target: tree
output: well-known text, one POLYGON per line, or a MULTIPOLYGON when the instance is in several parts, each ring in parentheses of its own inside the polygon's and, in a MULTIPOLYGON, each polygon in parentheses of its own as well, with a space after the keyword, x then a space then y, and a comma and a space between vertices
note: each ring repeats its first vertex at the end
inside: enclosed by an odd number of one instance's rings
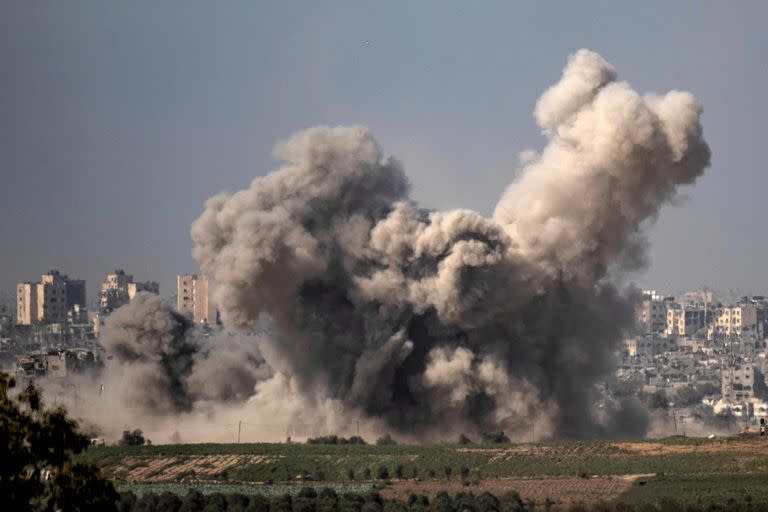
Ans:
POLYGON ((144 438, 143 433, 140 429, 135 429, 137 430, 131 431, 127 430, 123 431, 122 439, 120 440, 120 444, 126 446, 140 446, 146 444, 146 439, 144 438))
POLYGON ((98 469, 92 465, 74 461, 73 456, 85 450, 89 444, 89 439, 78 431, 78 423, 69 418, 63 408, 45 409, 41 393, 32 384, 14 398, 8 392, 16 386, 15 379, 0 371, 0 467, 0 492, 3 510, 41 510, 46 511, 61 510, 74 511, 117 510, 118 495, 111 483, 102 477, 98 469))
POLYGON ((471 440, 467 435, 462 433, 459 437, 458 442, 458 444, 463 445, 472 444, 471 440))
POLYGON ((250 497, 249 503, 245 510, 248 512, 269 512, 270 503, 268 499, 262 495, 255 495, 250 497))
POLYGON ((491 432, 486 432, 482 434, 483 442, 488 443, 501 444, 510 442, 509 436, 508 438, 503 431, 495 431, 491 432))
POLYGON ((495 496, 490 493, 486 491, 479 495, 476 499, 476 506, 479 512, 499 512, 501 508, 499 500, 495 496))
POLYGON ((398 443, 391 437, 390 433, 385 435, 377 439, 376 444, 379 445, 395 445, 398 443))

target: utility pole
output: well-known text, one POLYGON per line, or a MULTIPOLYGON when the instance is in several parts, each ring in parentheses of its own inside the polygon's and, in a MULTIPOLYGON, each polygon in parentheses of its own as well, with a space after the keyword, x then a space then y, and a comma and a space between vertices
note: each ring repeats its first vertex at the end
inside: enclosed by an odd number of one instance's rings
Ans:
POLYGON ((674 426, 676 435, 678 431, 676 417, 675 411, 673 406, 672 411, 674 426))
POLYGON ((237 444, 240 444, 241 432, 241 428, 242 422, 240 419, 238 422, 238 431, 237 440, 237 444))

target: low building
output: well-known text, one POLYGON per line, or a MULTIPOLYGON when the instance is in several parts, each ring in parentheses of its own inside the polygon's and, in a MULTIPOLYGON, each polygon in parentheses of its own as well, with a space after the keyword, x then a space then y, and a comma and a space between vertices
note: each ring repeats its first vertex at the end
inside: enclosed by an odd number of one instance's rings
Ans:
POLYGON ((663 353, 673 348, 675 344, 669 339, 656 336, 640 336, 624 340, 624 345, 625 355, 632 357, 652 357, 663 353))
POLYGON ((96 353, 91 350, 82 348, 74 348, 70 349, 48 349, 30 352, 21 356, 16 356, 16 372, 17 376, 28 378, 46 377, 51 378, 64 378, 73 373, 80 373, 97 367, 100 363, 96 353))
POLYGON ((722 374, 722 396, 725 401, 733 403, 737 403, 754 397, 755 370, 752 364, 736 364, 723 369, 722 374))

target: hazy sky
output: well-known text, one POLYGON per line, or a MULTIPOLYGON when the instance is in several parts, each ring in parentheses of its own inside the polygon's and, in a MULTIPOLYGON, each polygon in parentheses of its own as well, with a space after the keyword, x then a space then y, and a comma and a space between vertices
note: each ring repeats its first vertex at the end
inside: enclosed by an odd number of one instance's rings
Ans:
POLYGON ((50 267, 88 280, 91 300, 106 273, 119 266, 142 280, 159 280, 163 295, 175 293, 175 274, 198 270, 191 256, 190 223, 201 213, 203 201, 217 192, 238 190, 277 166, 270 155, 275 142, 300 129, 320 124, 364 124, 372 129, 386 153, 399 157, 412 181, 414 197, 429 208, 469 207, 489 215, 505 186, 514 178, 519 152, 545 144, 531 115, 540 92, 557 80, 569 54, 584 46, 600 53, 640 92, 663 92, 676 88, 692 91, 704 105, 704 130, 713 152, 713 165, 679 206, 664 208, 651 231, 651 267, 635 279, 642 285, 670 291, 703 286, 768 293, 768 239, 763 231, 768 173, 759 151, 765 143, 768 81, 768 2, 526 2, 189 2, 74 2, 2 0, 0 12, 0 293, 12 293, 16 282, 36 279, 50 267))

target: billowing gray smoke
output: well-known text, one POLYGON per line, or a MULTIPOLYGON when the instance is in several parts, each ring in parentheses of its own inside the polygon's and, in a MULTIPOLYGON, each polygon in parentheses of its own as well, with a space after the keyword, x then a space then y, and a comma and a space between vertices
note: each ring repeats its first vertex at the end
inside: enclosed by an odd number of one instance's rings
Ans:
POLYGON ((253 393, 256 382, 270 376, 254 343, 244 343, 242 339, 207 339, 194 329, 190 320, 171 309, 166 301, 155 295, 140 292, 130 303, 116 310, 107 320, 102 338, 105 349, 115 359, 125 385, 124 390, 128 402, 140 411, 155 414, 170 414, 190 411, 197 401, 243 401, 253 393))
POLYGON ((527 160, 520 178, 507 188, 491 220, 469 210, 427 211, 408 199, 408 181, 399 162, 386 158, 369 132, 362 127, 312 128, 279 145, 276 155, 285 165, 236 194, 214 196, 192 228, 195 256, 215 284, 217 300, 227 327, 248 328, 265 318, 275 323, 276 335, 259 348, 246 336, 235 343, 201 338, 184 319, 155 297, 141 295, 109 319, 103 340, 134 386, 131 400, 152 414, 190 411, 199 401, 248 400, 251 408, 266 404, 272 391, 286 387, 332 415, 340 408, 351 418, 361 416, 413 437, 501 428, 514 434, 534 428, 539 436, 641 435, 647 424, 638 403, 606 403, 597 409, 597 384, 612 371, 614 350, 633 317, 633 295, 612 285, 609 275, 640 266, 644 260, 642 227, 681 186, 693 182, 710 163, 699 120, 701 108, 690 94, 681 92, 641 97, 629 87, 599 55, 582 49, 571 57, 560 81, 546 92, 536 105, 536 119, 550 141, 541 153, 527 160), (270 355, 267 369, 258 349, 270 355))
MULTIPOLYGON (((312 128, 279 145, 275 155, 285 164, 237 194, 214 196, 192 228, 195 257, 216 285, 216 298, 227 326, 247 328, 263 315, 273 318, 278 332, 271 345, 303 390, 341 401, 349 412, 383 420, 393 429, 412 434, 500 428, 518 432, 535 424, 543 435, 581 436, 642 433, 645 425, 634 404, 610 404, 597 413, 595 385, 612 370, 612 355, 623 332, 632 322, 632 296, 607 282, 608 270, 636 266, 644 260, 641 223, 653 218, 679 185, 692 183, 710 163, 699 119, 702 110, 691 94, 675 91, 663 96, 641 96, 617 79, 614 70, 597 54, 582 49, 571 57, 560 81, 539 99, 535 117, 549 141, 544 150, 526 163, 521 176, 504 194, 491 220, 469 210, 438 212, 422 209, 408 199, 408 181, 399 162, 386 158, 370 133, 362 127, 312 128)), ((187 380, 188 350, 182 342, 166 353, 176 355, 169 384, 187 380)), ((168 369, 163 357, 150 363, 168 369)))

